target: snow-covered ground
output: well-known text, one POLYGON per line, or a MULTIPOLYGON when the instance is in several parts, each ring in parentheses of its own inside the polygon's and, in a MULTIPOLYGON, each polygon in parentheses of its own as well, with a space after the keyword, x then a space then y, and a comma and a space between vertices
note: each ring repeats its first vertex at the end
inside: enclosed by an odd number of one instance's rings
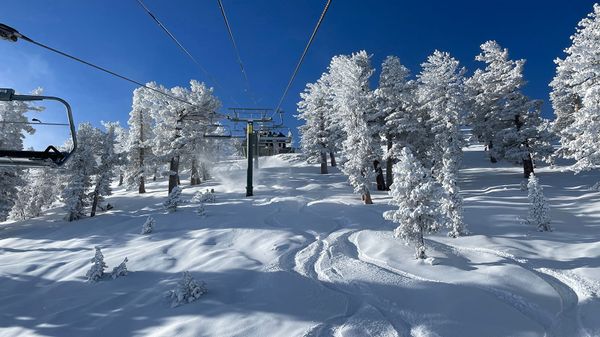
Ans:
POLYGON ((413 248, 392 237, 393 224, 383 220, 382 212, 389 209, 386 192, 374 192, 374 205, 363 205, 336 168, 328 175, 320 175, 318 167, 304 163, 294 154, 263 159, 256 178, 255 197, 246 198, 244 161, 224 163, 215 179, 196 188, 186 187, 182 193, 188 201, 196 191, 214 187, 218 199, 206 206, 206 217, 197 216, 194 203, 187 203, 170 215, 161 206, 166 197, 166 182, 151 183, 145 196, 119 189, 108 201, 116 207, 95 217, 69 223, 62 221, 60 208, 40 219, 0 225, 0 336, 421 336, 600 336, 600 193, 588 190, 600 177, 593 172, 578 175, 544 167, 537 172, 551 207, 553 232, 537 232, 523 220, 527 215, 527 192, 521 190, 521 168, 488 163, 479 147, 465 151, 465 167, 461 172, 461 186, 465 200, 465 218, 472 235, 452 240, 443 233, 427 237, 428 255, 435 258, 437 265, 415 261, 413 248), (183 271, 190 271, 195 279, 207 282, 208 293, 195 302, 173 308, 164 294, 175 287, 183 271), (85 278, 96 245, 101 247, 110 270, 128 257, 129 276, 89 284, 85 278), (153 234, 139 234, 148 214, 157 219, 153 234))

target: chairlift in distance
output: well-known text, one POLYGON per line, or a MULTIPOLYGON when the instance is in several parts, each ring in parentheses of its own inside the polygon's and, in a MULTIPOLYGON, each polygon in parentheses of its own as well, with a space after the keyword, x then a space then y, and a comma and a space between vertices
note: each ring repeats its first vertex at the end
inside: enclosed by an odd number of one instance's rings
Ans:
POLYGON ((35 117, 29 122, 22 122, 0 121, 0 124, 20 124, 58 126, 68 126, 70 131, 72 146, 70 150, 66 151, 60 151, 53 145, 48 145, 44 151, 19 150, 15 149, 0 149, 0 166, 9 167, 59 167, 63 165, 75 151, 77 147, 77 143, 75 126, 70 105, 64 100, 58 97, 51 96, 31 95, 16 95, 14 89, 4 88, 0 88, 0 102, 4 102, 19 101, 24 102, 48 100, 58 101, 65 106, 68 120, 68 123, 44 123, 35 117))

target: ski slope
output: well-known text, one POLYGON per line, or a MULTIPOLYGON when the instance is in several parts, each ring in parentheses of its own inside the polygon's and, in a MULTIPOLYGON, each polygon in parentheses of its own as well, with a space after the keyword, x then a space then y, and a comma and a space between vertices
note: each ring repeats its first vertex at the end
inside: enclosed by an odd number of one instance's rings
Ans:
POLYGON ((149 184, 145 196, 119 189, 107 200, 116 207, 95 217, 67 223, 58 207, 42 218, 0 225, 0 336, 448 336, 600 336, 600 193, 588 190, 600 177, 596 172, 575 175, 557 168, 539 167, 538 174, 551 208, 553 232, 537 232, 523 220, 527 215, 527 192, 520 189, 522 169, 504 164, 490 164, 479 146, 465 151, 465 166, 461 172, 461 187, 465 201, 465 219, 472 234, 455 240, 441 233, 427 237, 428 256, 436 258, 433 265, 413 259, 413 248, 392 237, 393 224, 382 220, 383 211, 390 209, 386 192, 373 192, 374 205, 363 205, 336 168, 328 175, 320 175, 318 166, 306 164, 296 154, 261 158, 261 168, 255 176, 255 197, 245 198, 245 161, 223 162, 213 180, 196 187, 183 186, 186 201, 198 190, 215 188, 217 202, 206 205, 206 217, 197 216, 193 202, 184 203, 175 213, 167 214, 161 206, 166 197, 166 180, 149 184), (173 308, 164 294, 173 288, 185 270, 207 283, 208 293, 196 302, 173 308), (89 283, 84 280, 96 245, 101 247, 110 270, 127 257, 128 277, 89 283), (149 214, 157 220, 153 234, 140 235, 142 225, 149 214))

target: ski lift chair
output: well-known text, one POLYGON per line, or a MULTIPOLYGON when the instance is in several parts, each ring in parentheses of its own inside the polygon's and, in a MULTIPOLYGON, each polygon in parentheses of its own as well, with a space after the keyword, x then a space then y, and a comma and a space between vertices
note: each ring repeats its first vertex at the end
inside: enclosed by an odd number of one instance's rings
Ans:
POLYGON ((35 151, 11 149, 4 149, 0 148, 0 166, 19 167, 59 167, 63 165, 77 148, 76 132, 71 107, 66 101, 60 98, 51 96, 25 95, 16 95, 14 89, 0 88, 0 102, 20 101, 24 102, 33 101, 50 100, 57 101, 63 104, 66 108, 68 124, 52 123, 44 123, 37 119, 34 119, 30 122, 0 121, 0 124, 20 124, 24 123, 32 125, 40 125, 69 126, 72 143, 71 149, 67 151, 61 151, 51 144, 43 151, 35 151))

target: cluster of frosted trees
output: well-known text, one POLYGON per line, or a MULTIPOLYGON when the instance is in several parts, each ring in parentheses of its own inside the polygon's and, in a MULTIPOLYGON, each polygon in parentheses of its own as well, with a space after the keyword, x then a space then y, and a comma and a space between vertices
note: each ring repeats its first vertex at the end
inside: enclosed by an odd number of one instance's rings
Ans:
POLYGON ((306 121, 300 128, 301 144, 304 153, 321 163, 321 173, 327 173, 327 158, 338 158, 343 173, 347 175, 350 183, 366 203, 371 203, 370 189, 374 175, 374 162, 386 162, 386 186, 402 210, 405 202, 413 202, 411 214, 386 213, 385 217, 401 224, 397 231, 398 236, 409 235, 419 237, 428 232, 434 232, 445 225, 449 228, 449 235, 455 237, 465 233, 462 217, 462 202, 457 184, 464 142, 461 125, 470 124, 475 137, 486 145, 492 162, 501 159, 522 164, 526 178, 533 172, 533 158, 546 158, 551 152, 547 123, 540 116, 540 101, 528 99, 521 91, 524 84, 522 72, 524 60, 510 60, 507 50, 502 48, 494 41, 488 41, 481 46, 481 54, 475 58, 486 66, 476 71, 470 78, 465 77, 465 69, 448 53, 436 51, 422 64, 421 72, 414 79, 396 56, 388 56, 382 64, 378 88, 371 89, 369 83, 374 72, 370 55, 363 51, 348 55, 335 56, 324 74, 314 83, 309 83, 301 95, 298 117, 306 121), (422 202, 405 198, 417 198, 413 190, 423 188, 418 196, 422 202))
MULTIPOLYGON (((12 168, 0 168, 0 222, 9 217, 17 220, 36 217, 57 201, 63 202, 66 214, 65 219, 71 222, 87 215, 94 216, 103 198, 111 194, 111 183, 118 178, 120 185, 125 183, 127 187, 145 193, 145 180, 162 175, 169 177, 169 194, 180 182, 179 173, 183 168, 191 171, 191 184, 195 185, 208 178, 210 166, 220 151, 214 139, 203 138, 205 133, 213 133, 218 126, 212 122, 212 117, 220 107, 220 102, 204 84, 191 80, 189 88, 177 87, 168 89, 150 82, 148 85, 182 99, 178 101, 144 88, 136 89, 133 94, 133 102, 127 130, 116 123, 103 123, 102 128, 97 128, 88 123, 79 124, 77 132, 78 148, 67 163, 65 170, 39 169, 19 170, 12 168)), ((2 124, 2 120, 27 121, 25 113, 39 108, 20 102, 1 102, 0 107, 0 148, 22 149, 24 134, 33 132, 27 124, 2 124)))

